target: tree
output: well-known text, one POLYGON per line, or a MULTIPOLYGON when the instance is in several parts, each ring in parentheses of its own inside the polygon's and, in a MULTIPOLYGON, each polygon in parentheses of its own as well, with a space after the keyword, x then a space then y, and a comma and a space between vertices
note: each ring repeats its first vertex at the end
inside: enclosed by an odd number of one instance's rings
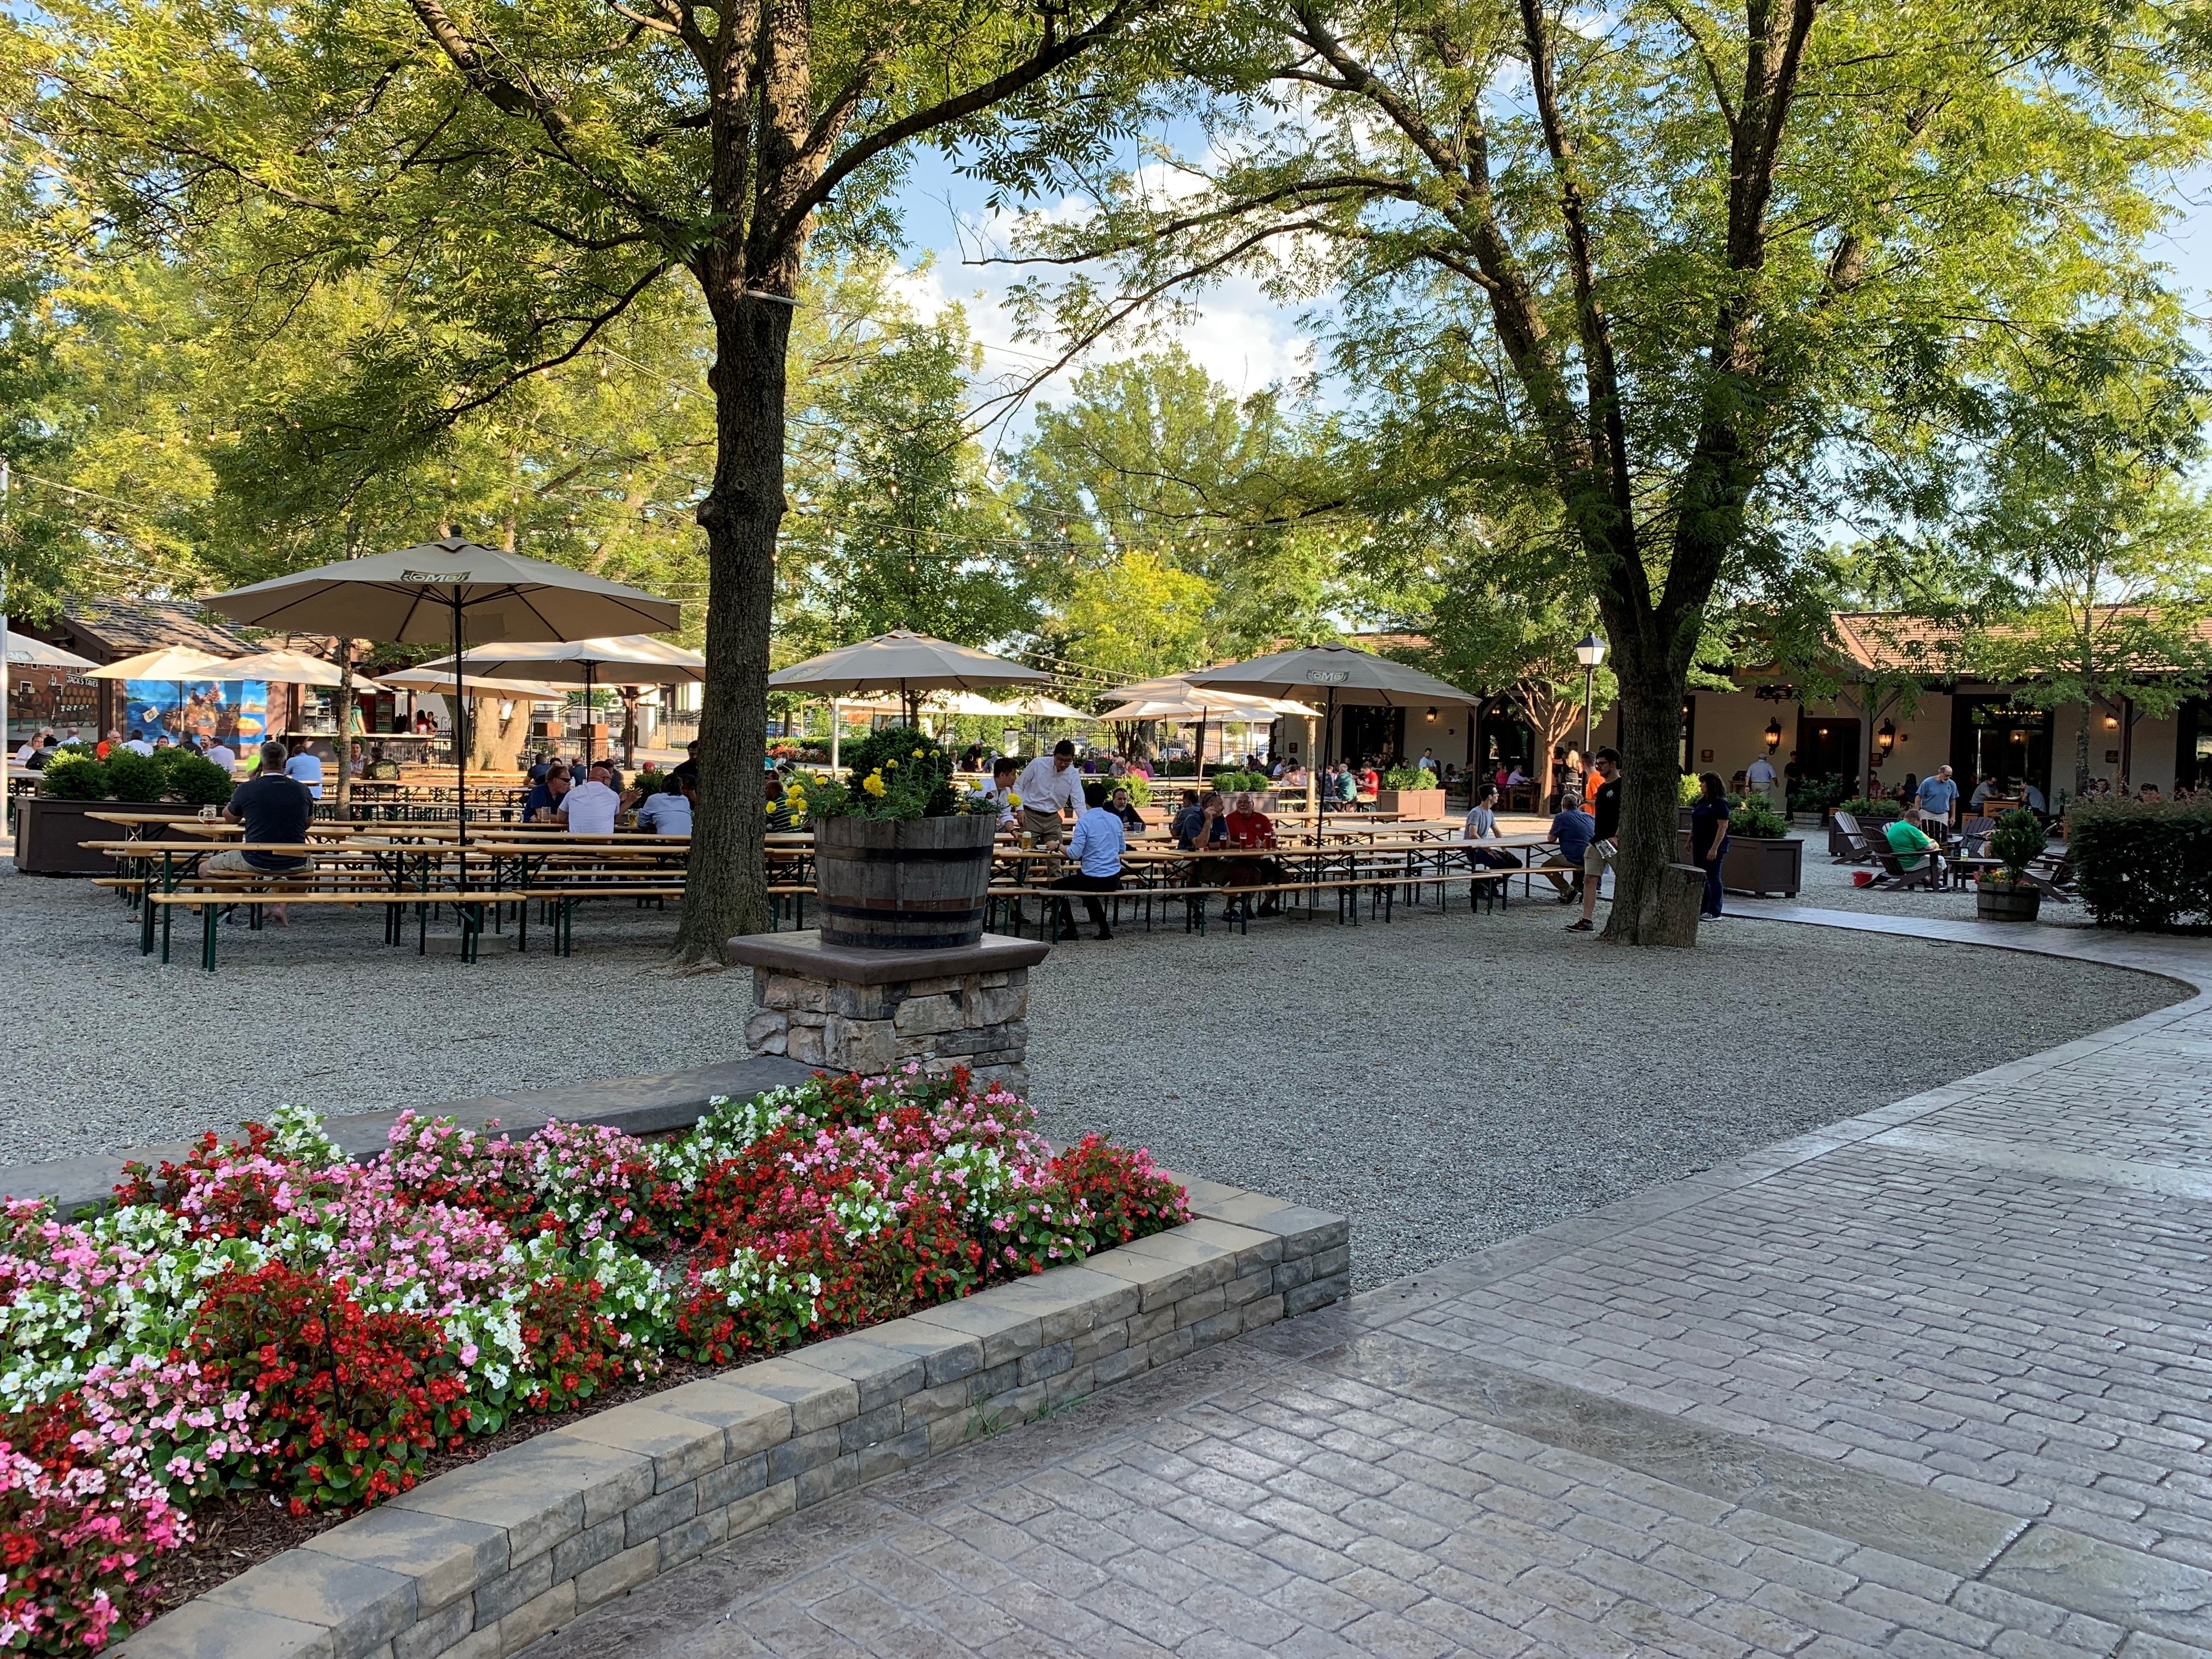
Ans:
POLYGON ((2161 343, 2131 338, 2118 351, 2073 349, 2042 361, 2002 398, 2001 435, 1987 454, 1972 503, 1948 532, 1975 563, 1997 579, 1950 654, 1950 669, 2019 687, 2034 706, 2077 708, 2072 789, 2079 796, 2090 782, 2090 735, 2099 704, 2118 715, 2166 717, 2212 679, 2212 501, 2185 476, 2203 452, 2203 403, 2189 363, 2154 356, 2161 343))
POLYGON ((73 191, 118 237, 183 249, 216 228, 250 246, 258 280, 292 297, 356 270, 402 276, 422 330, 364 362, 356 379, 386 411, 411 408, 410 432, 439 432, 592 351, 611 327, 679 273, 694 283, 712 329, 713 470, 696 510, 708 563, 701 804, 678 949, 690 959, 719 961, 726 938, 766 926, 761 763, 776 544, 784 512, 787 348, 817 228, 847 246, 879 244, 889 232, 883 199, 912 143, 939 143, 1007 191, 1049 157, 1082 166, 1101 156, 1129 88, 1157 68, 1158 0, 1086 0, 1030 8, 999 0, 845 0, 837 6, 692 0, 560 0, 526 7, 429 0, 248 2, 212 11, 150 0, 58 0, 12 34, 46 93, 33 118, 73 191))
POLYGON ((2164 7, 2095 0, 1650 0, 1598 10, 1529 0, 1443 0, 1413 15, 1380 0, 1257 0, 1182 47, 1198 88, 1162 103, 1201 128, 1203 143, 1100 190, 1096 212, 1033 225, 1028 258, 1119 263, 1121 285, 1032 283, 1030 297, 1073 339, 1094 337, 1186 284, 1251 269, 1284 295, 1339 295, 1332 351, 1346 383, 1372 392, 1366 421, 1406 498, 1438 478, 1549 495, 1602 619, 1621 690, 1625 850, 1608 938, 1662 942, 1662 869, 1673 858, 1678 709, 1712 603, 1785 591, 1816 526, 1852 507, 1892 509, 1929 428, 1973 418, 1972 392, 2025 324, 2142 306, 2159 288, 2139 246, 2168 180, 2202 154, 2207 129, 2194 21, 2164 7))

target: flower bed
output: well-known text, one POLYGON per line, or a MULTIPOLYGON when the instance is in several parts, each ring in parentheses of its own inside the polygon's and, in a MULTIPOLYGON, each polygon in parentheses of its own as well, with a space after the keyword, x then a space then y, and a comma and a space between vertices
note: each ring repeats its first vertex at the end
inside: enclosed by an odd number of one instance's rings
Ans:
POLYGON ((0 1221, 0 1649, 54 1653, 94 1650, 150 1613, 157 1558, 189 1540, 192 1507, 244 1490, 278 1493, 296 1514, 372 1504, 413 1486, 433 1455, 501 1431, 521 1414, 560 1413, 657 1373, 672 1359, 724 1365, 901 1315, 1187 1221, 1185 1194, 1146 1156, 1092 1138, 1054 1156, 1018 1097, 916 1071, 886 1078, 828 1077, 740 1102, 720 1101, 684 1137, 649 1145, 608 1128, 555 1124, 520 1142, 403 1115, 377 1160, 350 1164, 304 1109, 226 1146, 210 1134, 184 1164, 132 1169, 112 1211, 87 1223, 59 1222, 44 1204, 9 1204, 0 1221))

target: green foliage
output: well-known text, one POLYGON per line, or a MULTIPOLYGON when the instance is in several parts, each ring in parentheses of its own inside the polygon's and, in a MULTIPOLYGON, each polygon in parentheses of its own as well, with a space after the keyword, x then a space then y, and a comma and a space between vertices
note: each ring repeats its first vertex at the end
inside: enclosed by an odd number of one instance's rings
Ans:
POLYGON ((2083 902, 2100 924, 2139 931, 2198 932, 2212 930, 2212 802, 2152 804, 2122 802, 2076 805, 2066 821, 2083 902))
POLYGON ((167 770, 155 759, 120 747, 112 752, 106 764, 110 793, 118 802, 147 803, 163 799, 169 784, 167 770))
POLYGON ((187 751, 183 757, 166 767, 169 793, 185 804, 197 806, 225 805, 228 802, 235 787, 233 778, 213 763, 187 751))
POLYGON ((60 799, 89 800, 106 799, 112 788, 107 765, 87 755, 58 757, 49 763, 40 778, 39 792, 41 796, 60 799))
POLYGON ((1700 776, 1696 774, 1682 774, 1678 781, 1676 793, 1678 805, 1686 806, 1693 805, 1704 798, 1704 790, 1700 776))
POLYGON ((1151 781, 1140 773, 1131 771, 1120 777, 1109 779, 1109 787, 1122 787, 1128 790, 1132 804, 1140 808, 1150 805, 1152 792, 1151 781))
POLYGON ((1273 789, 1275 784, 1263 773, 1255 771, 1249 772, 1224 768, 1212 772, 1209 778, 1210 786, 1225 794, 1246 792, 1262 792, 1273 789))
POLYGON ((909 726, 881 729, 842 748, 841 759, 848 768, 845 781, 824 782, 808 794, 808 817, 815 821, 847 815, 888 821, 959 815, 971 807, 951 787, 956 757, 928 736, 909 726))
POLYGON ((1848 780, 1838 776, 1801 781, 1789 790, 1789 805, 1793 811, 1820 812, 1833 809, 1849 792, 1851 787, 1848 780))
POLYGON ((1401 764, 1390 767, 1382 775, 1381 782, 1383 788, 1396 791, 1407 791, 1437 787, 1434 775, 1416 766, 1401 764))
POLYGON ((1729 825, 1731 836, 1749 838, 1787 838, 1789 832, 1788 823, 1762 799, 1756 796, 1739 799, 1731 797, 1729 825))
POLYGON ((1850 814, 1863 827, 1874 827, 1903 817, 1904 809, 1899 803, 1887 799, 1872 799, 1862 797, 1841 802, 1834 810, 1850 814))
POLYGON ((2049 836, 2045 824, 2032 811, 2021 807, 2005 813, 1988 839, 1989 854, 2002 860, 2003 874, 2016 884, 2029 864, 2045 854, 2049 836))

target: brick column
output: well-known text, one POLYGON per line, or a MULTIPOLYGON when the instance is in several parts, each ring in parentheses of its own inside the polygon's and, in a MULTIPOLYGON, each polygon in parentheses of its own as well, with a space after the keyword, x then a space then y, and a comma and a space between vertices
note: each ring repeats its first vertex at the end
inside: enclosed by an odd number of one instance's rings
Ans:
POLYGON ((880 1073, 917 1060, 933 1073, 965 1065, 981 1079, 1024 1090, 1028 969, 1048 952, 1042 942, 987 934, 976 945, 936 951, 871 951, 823 945, 816 931, 743 937, 730 942, 732 957, 753 969, 753 1009, 744 1026, 748 1053, 780 1055, 830 1070, 880 1073))

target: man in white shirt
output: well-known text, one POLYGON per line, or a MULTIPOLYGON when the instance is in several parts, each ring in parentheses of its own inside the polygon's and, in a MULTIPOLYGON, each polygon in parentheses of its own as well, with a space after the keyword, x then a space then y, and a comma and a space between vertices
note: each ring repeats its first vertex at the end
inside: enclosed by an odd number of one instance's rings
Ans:
POLYGON ((636 807, 636 822, 641 832, 665 836, 689 836, 693 832, 694 806, 689 788, 665 790, 646 797, 636 807))
POLYGON ((303 745, 289 757, 284 769, 285 775, 307 786, 312 798, 318 800, 322 799, 323 763, 320 758, 303 745))
POLYGON ((212 741, 203 751, 204 758, 220 768, 227 776, 234 776, 237 769, 237 757, 234 751, 222 741, 212 741))
MULTIPOLYGON (((1127 834, 1121 818, 1107 805, 1107 789, 1103 783, 1093 781, 1083 787, 1086 809, 1077 821, 1066 855, 1079 867, 1050 884, 1054 890, 1085 892, 1086 910, 1102 941, 1114 938, 1102 901, 1095 895, 1118 890, 1127 834)), ((1070 941, 1081 938, 1067 901, 1060 901, 1060 927, 1070 941)))
POLYGON ((1021 827, 1035 836, 1039 845, 1053 845, 1060 839, 1063 813, 1072 817, 1082 810, 1081 779, 1074 769, 1075 748, 1072 741, 1062 739, 1049 757, 1041 756, 1031 761, 1021 774, 1015 788, 1021 799, 1021 827))
POLYGON ((1755 757, 1747 769, 1745 777, 1748 788, 1765 797, 1778 812, 1784 810, 1782 803, 1776 799, 1779 775, 1766 755, 1762 753, 1755 757))
POLYGON ((601 763, 592 767, 588 781, 570 789, 556 808, 556 814, 571 834, 611 836, 620 803, 618 793, 608 785, 609 769, 601 763))
POLYGON ((142 732, 134 731, 132 738, 123 744, 123 748, 144 757, 151 758, 155 751, 155 745, 146 738, 142 732))
POLYGON ((1009 831, 1018 829, 1016 779, 1021 766, 1017 759, 1001 757, 994 761, 990 787, 978 792, 997 811, 996 829, 1009 831))

